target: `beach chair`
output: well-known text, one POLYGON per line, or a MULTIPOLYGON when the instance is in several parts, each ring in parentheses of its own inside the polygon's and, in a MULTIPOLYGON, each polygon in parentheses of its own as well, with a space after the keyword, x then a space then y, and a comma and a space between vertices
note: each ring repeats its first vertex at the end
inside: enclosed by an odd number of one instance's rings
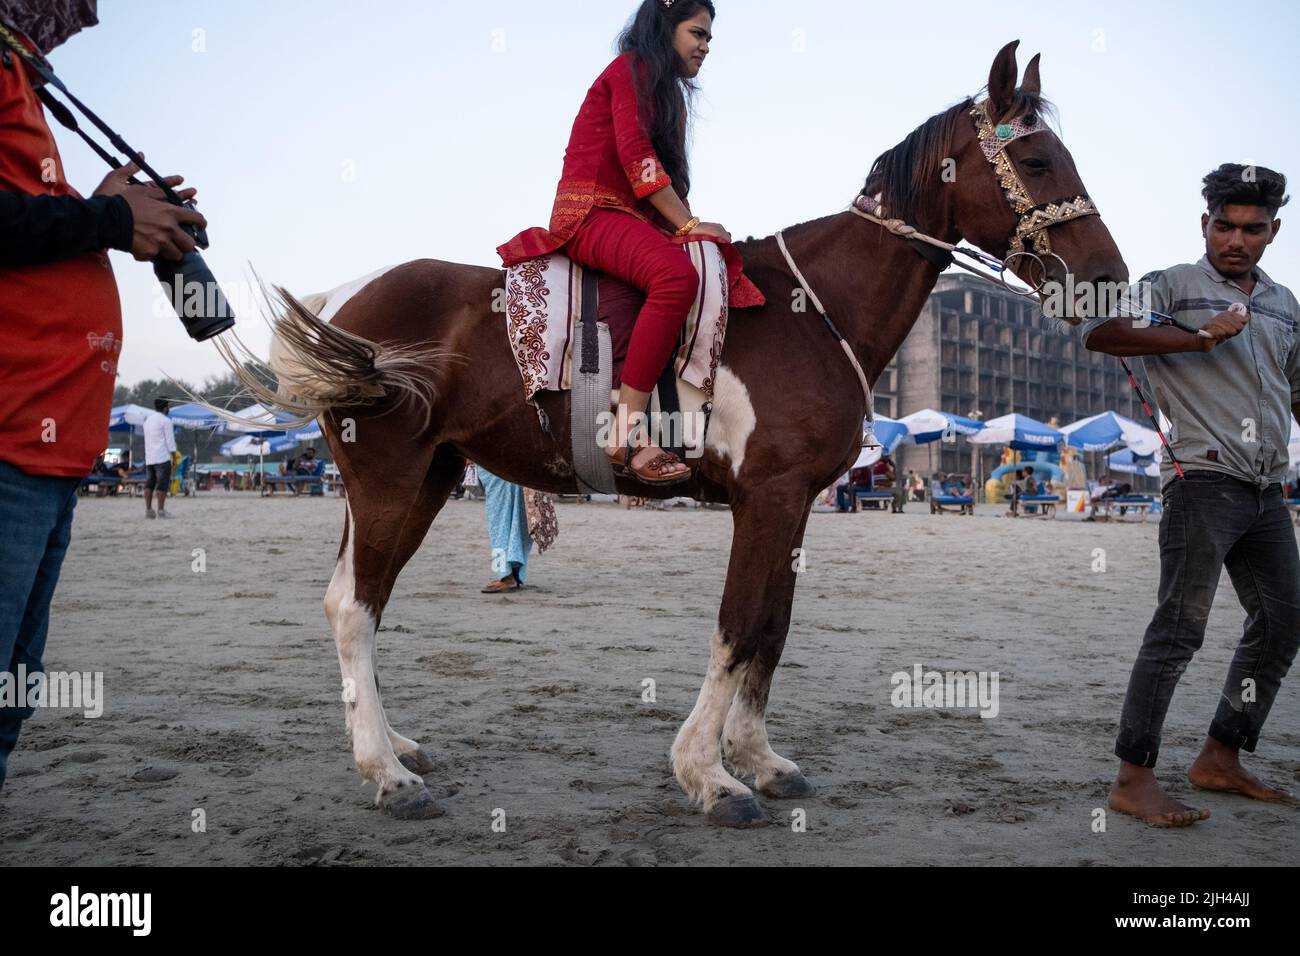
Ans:
POLYGON ((99 475, 92 475, 82 478, 78 490, 81 495, 88 495, 93 491, 96 497, 102 497, 121 488, 123 483, 119 476, 99 475))
POLYGON ((1098 498, 1093 500, 1091 517, 1109 521, 1113 516, 1118 520, 1123 517, 1123 513, 1131 510, 1139 514, 1139 523, 1144 523, 1148 514, 1155 503, 1155 499, 1149 496, 1129 495, 1128 496, 1109 498, 1098 498), (1121 512, 1117 515, 1113 514, 1116 508, 1121 512))
POLYGON ((892 491, 856 489, 852 491, 853 508, 856 512, 858 503, 862 502, 863 510, 890 512, 895 495, 892 491))
POLYGON ((1040 481, 1038 485, 1038 492, 1033 495, 1021 495, 1019 499, 1020 505, 1025 507, 1025 516, 1040 518, 1055 518, 1057 505, 1061 503, 1060 496, 1046 493, 1044 484, 1040 481))
POLYGON ((974 516, 974 497, 967 495, 959 495, 944 494, 929 496, 931 514, 955 513, 974 516))
POLYGON ((318 459, 314 464, 313 471, 309 474, 300 474, 277 476, 264 476, 261 485, 261 495, 266 496, 271 495, 276 486, 286 486, 292 494, 297 495, 301 493, 303 485, 308 485, 309 495, 318 496, 323 495, 323 479, 326 463, 324 459, 318 459))
POLYGON ((123 485, 132 497, 141 496, 147 479, 147 473, 145 469, 141 469, 129 471, 123 485))

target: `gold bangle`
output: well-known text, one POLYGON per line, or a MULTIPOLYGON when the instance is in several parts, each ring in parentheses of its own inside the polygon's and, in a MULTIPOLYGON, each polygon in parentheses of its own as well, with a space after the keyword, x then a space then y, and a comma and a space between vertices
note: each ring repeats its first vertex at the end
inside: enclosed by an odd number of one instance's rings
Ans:
POLYGON ((675 232, 675 236, 684 236, 690 232, 699 225, 701 221, 697 215, 689 220, 675 232))

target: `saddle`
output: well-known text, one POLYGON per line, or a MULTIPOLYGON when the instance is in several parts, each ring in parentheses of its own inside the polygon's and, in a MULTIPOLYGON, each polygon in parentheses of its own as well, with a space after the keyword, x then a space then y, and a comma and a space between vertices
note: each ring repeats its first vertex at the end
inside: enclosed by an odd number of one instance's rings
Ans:
MULTIPOLYGON (((629 342, 645 293, 607 274, 583 267, 560 253, 526 261, 505 270, 507 332, 523 381, 526 399, 535 405, 540 391, 569 391, 573 463, 580 483, 593 491, 616 493, 613 471, 603 451, 629 342)), ((702 456, 716 373, 725 337, 728 313, 727 266, 715 242, 694 242, 681 245, 700 275, 700 291, 652 396, 648 420, 654 442, 690 464, 702 456)))

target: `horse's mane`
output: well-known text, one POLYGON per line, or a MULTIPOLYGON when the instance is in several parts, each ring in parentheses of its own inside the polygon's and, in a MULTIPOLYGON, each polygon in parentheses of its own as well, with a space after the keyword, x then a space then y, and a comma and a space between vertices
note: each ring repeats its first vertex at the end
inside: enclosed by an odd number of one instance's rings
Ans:
MULTIPOLYGON (((929 190, 938 182, 944 161, 953 155, 951 145, 956 126, 979 100, 976 96, 968 98, 931 117, 910 133, 902 142, 883 153, 874 161, 861 193, 870 196, 878 195, 890 218, 896 218, 915 224, 929 190)), ((1031 112, 1042 118, 1055 118, 1055 111, 1050 101, 1036 93, 1018 90, 1006 116, 1020 116, 1031 112)))

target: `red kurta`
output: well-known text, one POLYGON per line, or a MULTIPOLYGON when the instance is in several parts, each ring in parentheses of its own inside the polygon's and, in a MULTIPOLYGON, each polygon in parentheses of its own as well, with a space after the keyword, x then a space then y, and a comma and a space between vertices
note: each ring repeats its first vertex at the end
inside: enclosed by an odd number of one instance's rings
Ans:
MULTIPOLYGON (((118 291, 107 254, 101 251, 43 265, 0 268, 0 459, 32 475, 85 476, 104 447, 122 340, 122 321, 118 291)), ((57 147, 25 67, 15 54, 9 67, 0 66, 0 190, 36 195, 80 196, 67 182, 57 147)))
MULTIPOLYGON (((497 249, 505 267, 558 251, 570 240, 592 207, 616 208, 663 229, 664 221, 646 197, 672 184, 639 120, 638 102, 632 70, 632 54, 619 55, 600 75, 587 94, 573 126, 549 226, 527 229, 497 249)), ((764 304, 764 296, 743 273, 742 257, 731 243, 719 243, 729 271, 731 307, 740 308, 764 304)))

